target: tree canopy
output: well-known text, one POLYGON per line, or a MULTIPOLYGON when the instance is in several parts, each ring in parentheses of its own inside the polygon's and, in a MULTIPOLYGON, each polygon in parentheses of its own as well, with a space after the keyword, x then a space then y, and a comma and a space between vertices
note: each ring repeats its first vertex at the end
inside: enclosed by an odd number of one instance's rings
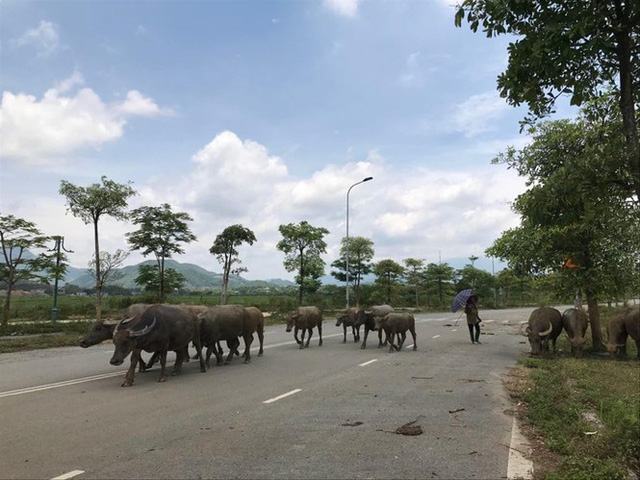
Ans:
POLYGON ((94 228, 94 254, 96 270, 96 316, 99 321, 101 317, 102 276, 100 270, 100 255, 98 223, 101 217, 105 215, 110 216, 118 220, 123 220, 127 219, 128 198, 137 193, 131 188, 131 182, 124 184, 119 184, 102 175, 100 183, 94 183, 87 187, 77 186, 61 179, 59 193, 66 197, 68 209, 73 215, 79 218, 86 224, 92 224, 94 228))
POLYGON ((285 254, 284 267, 289 272, 297 272, 296 281, 299 286, 299 305, 302 305, 305 285, 309 286, 308 279, 316 280, 323 275, 325 263, 321 256, 326 250, 327 245, 323 238, 330 233, 326 228, 312 226, 306 221, 302 221, 298 224, 291 223, 279 226, 279 231, 283 238, 277 244, 276 248, 285 254))
POLYGON ((160 302, 164 301, 167 291, 165 283, 165 260, 176 254, 184 254, 183 244, 193 242, 197 239, 191 232, 187 222, 194 220, 187 212, 173 212, 171 206, 166 203, 159 207, 152 207, 146 206, 133 210, 130 215, 133 225, 140 225, 137 231, 126 233, 127 238, 132 250, 140 250, 143 256, 154 255, 157 263, 158 287, 158 298, 160 302))
POLYGON ((355 302, 357 306, 360 303, 361 283, 364 276, 370 274, 373 268, 372 260, 374 255, 373 241, 364 237, 357 237, 349 237, 347 245, 347 238, 343 236, 340 252, 340 258, 334 261, 330 266, 336 270, 331 270, 331 275, 339 281, 346 282, 347 278, 346 273, 346 261, 347 247, 349 252, 349 284, 354 286, 355 302))

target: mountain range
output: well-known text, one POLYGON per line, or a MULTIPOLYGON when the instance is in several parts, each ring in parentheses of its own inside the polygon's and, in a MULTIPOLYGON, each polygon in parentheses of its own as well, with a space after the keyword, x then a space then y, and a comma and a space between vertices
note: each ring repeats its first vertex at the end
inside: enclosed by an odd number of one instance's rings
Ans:
MULTIPOLYGON (((181 263, 168 258, 165 262, 165 268, 171 268, 184 276, 186 280, 184 287, 187 290, 201 290, 219 287, 222 283, 222 274, 209 271, 197 265, 189 263, 181 263)), ((118 278, 109 284, 131 289, 140 288, 134 281, 138 274, 138 265, 155 265, 155 260, 148 260, 137 264, 124 267, 115 271, 118 278)), ((237 275, 231 275, 229 279, 229 288, 234 288, 242 286, 250 286, 254 287, 263 286, 295 286, 293 282, 281 279, 258 280, 254 281, 247 280, 237 275)), ((95 284, 95 278, 86 272, 88 270, 69 266, 65 278, 65 283, 75 285, 81 288, 92 288, 95 284)))

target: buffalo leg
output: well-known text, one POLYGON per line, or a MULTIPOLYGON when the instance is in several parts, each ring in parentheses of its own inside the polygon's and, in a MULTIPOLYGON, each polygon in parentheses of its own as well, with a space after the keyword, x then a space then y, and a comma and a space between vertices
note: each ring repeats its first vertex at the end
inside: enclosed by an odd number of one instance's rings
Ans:
POLYGON ((365 324, 364 334, 364 338, 361 347, 361 349, 366 349, 366 343, 369 331, 368 327, 365 324))
POLYGON ((395 347, 394 342, 395 333, 393 332, 390 334, 386 332, 385 333, 385 338, 387 339, 389 346, 389 353, 392 353, 394 350, 394 348, 397 349, 397 347, 395 347))
POLYGON ((417 349, 416 334, 415 327, 414 327, 410 329, 410 332, 412 336, 413 340, 413 351, 416 351, 417 349))
POLYGON ((398 333, 398 337, 399 343, 397 347, 397 350, 400 351, 406 339, 406 332, 401 332, 403 333, 398 333))
POLYGON ((243 336, 245 345, 245 350, 243 355, 245 359, 243 363, 250 363, 251 359, 250 352, 250 348, 253 341, 253 335, 251 332, 251 334, 243 336))
POLYGON ((215 343, 214 346, 208 346, 206 352, 206 358, 205 363, 208 368, 210 365, 210 358, 212 354, 212 353, 216 353, 216 359, 217 357, 217 353, 215 349, 215 343))
POLYGON ((257 330, 260 347, 259 348, 258 356, 262 356, 263 354, 264 331, 264 326, 260 323, 257 330))
POLYGON ((352 332, 354 339, 354 343, 357 343, 359 340, 359 326, 357 329, 356 326, 352 326, 352 332))
POLYGON ((159 378, 158 377, 158 382, 166 382, 167 379, 166 368, 167 351, 166 348, 160 351, 160 360, 161 370, 159 378))
POLYGON ((184 361, 184 350, 180 349, 182 350, 178 350, 174 351, 176 355, 176 360, 174 364, 174 367, 171 373, 172 377, 180 374, 182 369, 182 365, 184 361))
MULTIPOLYGON (((300 347, 298 348, 303 349, 304 347, 304 342, 306 331, 306 329, 301 329, 301 336, 300 347)), ((297 326, 296 329, 297 331, 297 326)))
POLYGON ((128 387, 133 385, 134 383, 135 370, 138 362, 140 359, 140 349, 134 349, 131 356, 130 366, 125 376, 125 380, 122 385, 124 387, 128 387))
MULTIPOLYGON (((320 321, 317 326, 318 330, 319 340, 319 346, 321 346, 323 345, 322 334, 322 322, 320 321)), ((310 339, 311 335, 312 329, 310 329, 310 339)))
POLYGON ((343 342, 341 343, 346 343, 347 333, 347 325, 345 324, 343 324, 343 342))
MULTIPOLYGON (((299 328, 296 326, 294 329, 294 338, 297 344, 300 345, 302 344, 301 340, 298 339, 298 332, 299 328)), ((304 334, 304 331, 303 332, 304 334)))
POLYGON ((313 333, 313 328, 308 328, 308 336, 307 341, 305 347, 306 348, 308 348, 310 343, 311 338, 313 333))

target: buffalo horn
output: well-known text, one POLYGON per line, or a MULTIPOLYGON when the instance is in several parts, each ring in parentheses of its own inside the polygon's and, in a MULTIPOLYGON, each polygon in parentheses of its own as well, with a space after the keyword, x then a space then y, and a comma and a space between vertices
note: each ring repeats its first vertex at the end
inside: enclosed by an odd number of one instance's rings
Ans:
POLYGON ((146 327, 138 331, 129 330, 129 335, 132 337, 137 337, 145 335, 151 331, 154 327, 156 323, 156 319, 154 316, 154 319, 152 323, 146 327))
POLYGON ((102 324, 108 326, 117 325, 119 322, 119 320, 116 320, 112 319, 110 320, 104 320, 103 319, 102 324))
POLYGON ((541 336, 541 337, 549 335, 551 332, 553 327, 552 326, 551 322, 549 322, 549 328, 546 330, 542 332, 539 332, 539 336, 541 336))

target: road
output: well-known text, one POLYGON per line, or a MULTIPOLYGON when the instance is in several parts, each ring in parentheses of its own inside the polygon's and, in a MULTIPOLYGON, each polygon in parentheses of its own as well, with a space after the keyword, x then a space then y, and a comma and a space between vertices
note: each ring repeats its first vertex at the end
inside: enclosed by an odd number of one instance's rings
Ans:
MULTIPOLYGON (((104 344, 87 349, 65 348, 0 355, 0 408, 3 434, 0 438, 0 478, 50 479, 55 477, 85 479, 161 478, 346 479, 384 478, 487 479, 506 478, 513 421, 501 382, 501 375, 529 350, 518 330, 532 309, 483 311, 482 345, 471 345, 464 315, 443 313, 417 315, 417 352, 409 348, 393 353, 377 348, 377 337, 370 336, 365 351, 350 338, 342 344, 342 327, 336 328, 334 318, 325 318, 322 348, 315 333, 308 349, 300 350, 282 325, 265 328, 265 355, 259 358, 254 347, 252 363, 244 365, 237 357, 231 364, 200 372, 196 361, 185 365, 182 375, 157 384, 158 367, 136 376, 134 387, 121 388, 125 368, 108 364, 114 347, 104 344), (414 420, 425 432, 416 436, 396 434, 396 429, 414 420)), ((409 334, 405 347, 413 343, 409 334)))

